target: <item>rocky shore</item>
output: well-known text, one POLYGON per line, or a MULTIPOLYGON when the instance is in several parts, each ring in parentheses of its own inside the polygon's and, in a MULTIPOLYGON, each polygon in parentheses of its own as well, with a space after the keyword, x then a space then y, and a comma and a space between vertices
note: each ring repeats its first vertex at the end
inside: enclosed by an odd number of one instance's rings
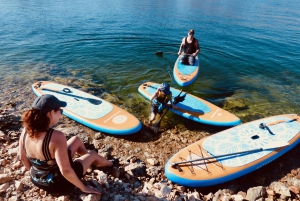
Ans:
MULTIPOLYGON (((300 200, 300 162, 299 158, 300 152, 299 146, 268 165, 252 173, 230 182, 216 186, 196 189, 180 186, 169 181, 164 174, 164 166, 168 158, 180 149, 206 136, 217 132, 216 128, 201 126, 196 129, 182 125, 172 126, 165 125, 165 129, 161 130, 159 134, 155 134, 144 125, 139 133, 124 137, 108 135, 104 133, 97 132, 79 124, 64 116, 56 127, 66 134, 67 138, 77 135, 82 139, 88 149, 95 149, 100 154, 108 158, 114 158, 118 161, 112 169, 91 167, 83 180, 87 184, 93 186, 102 192, 101 196, 82 193, 79 189, 74 188, 62 194, 50 194, 34 186, 30 181, 29 173, 17 157, 18 145, 18 139, 21 132, 21 115, 24 110, 30 108, 32 101, 35 97, 28 86, 14 84, 6 87, 1 87, 0 108, 0 200, 16 201, 21 200, 58 200, 62 201, 75 200, 94 201, 98 200, 109 201, 144 201, 169 200, 180 201, 207 200, 218 201, 237 200, 235 201, 247 200, 251 201, 258 200, 300 200)), ((113 99, 118 102, 117 98, 107 94, 102 96, 106 99, 113 99)), ((147 118, 142 114, 135 114, 142 122, 147 118)), ((123 104, 124 108, 131 112, 129 107, 123 104)), ((137 103, 131 103, 138 107, 137 103)))

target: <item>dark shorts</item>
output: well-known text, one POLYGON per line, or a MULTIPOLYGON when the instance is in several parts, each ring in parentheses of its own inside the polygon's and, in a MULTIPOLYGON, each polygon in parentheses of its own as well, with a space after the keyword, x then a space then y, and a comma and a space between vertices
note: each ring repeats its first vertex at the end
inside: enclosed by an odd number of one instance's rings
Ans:
POLYGON ((153 104, 151 104, 150 114, 154 113, 156 116, 157 112, 158 114, 162 114, 163 110, 159 112, 158 110, 158 106, 157 106, 153 104))
POLYGON ((180 61, 182 64, 189 65, 193 65, 195 62, 195 57, 191 55, 187 55, 185 54, 180 56, 180 61))
MULTIPOLYGON (((54 193, 58 193, 63 192, 73 187, 74 187, 74 185, 68 181, 65 177, 61 175, 60 171, 58 169, 58 174, 59 180, 54 183, 50 185, 40 185, 39 183, 33 182, 35 181, 31 178, 32 183, 38 187, 45 190, 46 191, 54 193)), ((70 159, 70 164, 78 178, 81 179, 83 176, 83 167, 81 163, 80 162, 72 161, 71 154, 71 153, 68 149, 69 161, 70 159)))

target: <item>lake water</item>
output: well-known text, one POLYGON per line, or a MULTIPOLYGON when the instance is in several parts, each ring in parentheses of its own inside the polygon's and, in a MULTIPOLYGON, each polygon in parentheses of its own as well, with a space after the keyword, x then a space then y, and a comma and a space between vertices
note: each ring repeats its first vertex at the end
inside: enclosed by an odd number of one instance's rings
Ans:
MULTIPOLYGON (((166 81, 176 88, 180 88, 172 79, 169 73, 172 69, 177 56, 172 54, 155 55, 156 51, 177 53, 182 38, 186 36, 189 29, 193 28, 201 46, 200 65, 200 74, 196 82, 182 90, 205 99, 237 115, 245 122, 262 117, 286 113, 299 113, 300 65, 300 16, 299 1, 295 0, 286 1, 260 0, 243 1, 237 0, 171 0, 157 1, 119 0, 108 1, 102 0, 70 1, 56 0, 43 2, 35 0, 16 0, 8 1, 0 0, 0 84, 7 87, 11 82, 29 86, 37 80, 50 80, 67 79, 91 85, 101 84, 108 92, 118 96, 125 101, 147 102, 137 91, 139 85, 146 81, 161 82, 166 81)), ((145 107, 143 112, 148 114, 149 107, 145 107)), ((175 119, 181 120, 183 118, 173 115, 175 119)))

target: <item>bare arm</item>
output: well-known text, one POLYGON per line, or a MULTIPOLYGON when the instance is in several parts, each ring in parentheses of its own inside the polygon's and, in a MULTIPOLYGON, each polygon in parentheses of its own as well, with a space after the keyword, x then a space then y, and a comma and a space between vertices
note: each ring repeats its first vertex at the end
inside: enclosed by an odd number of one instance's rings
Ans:
POLYGON ((21 160, 23 164, 26 168, 28 170, 30 170, 31 164, 29 160, 26 155, 23 144, 23 138, 25 133, 25 129, 23 129, 22 133, 19 139, 19 151, 18 156, 19 154, 19 159, 21 160))
POLYGON ((196 38, 195 44, 196 48, 196 52, 192 55, 194 56, 198 56, 196 55, 200 52, 200 48, 198 40, 196 38))
POLYGON ((54 155, 59 168, 62 175, 71 183, 82 191, 87 193, 91 193, 100 194, 100 192, 91 187, 85 186, 82 182, 77 176, 70 164, 68 155, 67 150, 67 141, 63 133, 59 131, 55 131, 53 134, 51 141, 52 142, 54 143, 54 155))
POLYGON ((183 38, 181 43, 180 46, 178 53, 178 55, 181 55, 183 47, 184 47, 185 43, 185 38, 183 38))
POLYGON ((157 98, 158 93, 158 89, 159 90, 158 88, 155 93, 151 96, 150 100, 152 103, 152 101, 156 96, 157 98))

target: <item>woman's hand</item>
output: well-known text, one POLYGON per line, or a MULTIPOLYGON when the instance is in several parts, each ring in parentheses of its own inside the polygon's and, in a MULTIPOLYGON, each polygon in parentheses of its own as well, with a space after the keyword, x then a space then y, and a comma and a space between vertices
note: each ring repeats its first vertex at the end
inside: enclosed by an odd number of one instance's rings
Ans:
POLYGON ((101 195, 101 193, 96 189, 90 186, 84 186, 84 189, 80 189, 83 191, 82 192, 90 194, 96 194, 101 195))

